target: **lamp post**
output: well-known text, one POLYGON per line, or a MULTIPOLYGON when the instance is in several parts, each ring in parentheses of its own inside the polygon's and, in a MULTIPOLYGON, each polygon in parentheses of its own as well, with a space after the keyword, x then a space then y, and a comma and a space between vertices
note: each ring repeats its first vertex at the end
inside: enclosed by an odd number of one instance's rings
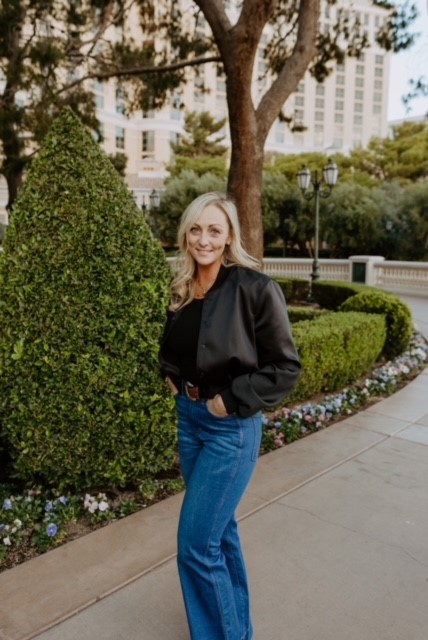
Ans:
MULTIPOLYGON (((151 192, 148 197, 149 199, 149 209, 156 209, 159 207, 160 203, 160 195, 158 191, 157 191, 153 188, 151 192)), ((146 213, 148 208, 145 200, 145 196, 143 193, 142 199, 141 210, 145 213, 146 213)))
POLYGON ((159 207, 160 203, 160 195, 158 191, 156 191, 153 187, 153 189, 149 196, 150 206, 152 209, 156 209, 159 207))
MULTIPOLYGON (((336 164, 329 159, 327 164, 323 170, 323 176, 319 175, 318 169, 315 171, 313 177, 311 177, 311 172, 308 167, 304 166, 298 173, 297 178, 299 186, 305 199, 310 200, 315 198, 315 238, 314 257, 311 278, 311 284, 316 280, 320 278, 319 263, 319 197, 326 198, 331 194, 332 189, 336 183, 338 178, 338 168, 336 164), (307 191, 312 183, 313 191, 307 191), (327 188, 322 188, 325 184, 327 188)), ((311 286, 309 298, 313 299, 311 286)))

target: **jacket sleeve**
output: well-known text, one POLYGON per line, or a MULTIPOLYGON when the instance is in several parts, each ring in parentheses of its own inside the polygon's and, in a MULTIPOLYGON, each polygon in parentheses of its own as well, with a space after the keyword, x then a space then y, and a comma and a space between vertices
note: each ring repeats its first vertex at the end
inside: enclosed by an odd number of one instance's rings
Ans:
POLYGON ((230 387, 220 392, 227 411, 231 413, 235 412, 242 417, 247 417, 264 408, 273 408, 289 395, 297 382, 301 368, 296 348, 293 339, 285 301, 281 288, 274 280, 268 280, 258 293, 254 307, 254 332, 258 363, 258 370, 241 375, 233 379, 230 387))

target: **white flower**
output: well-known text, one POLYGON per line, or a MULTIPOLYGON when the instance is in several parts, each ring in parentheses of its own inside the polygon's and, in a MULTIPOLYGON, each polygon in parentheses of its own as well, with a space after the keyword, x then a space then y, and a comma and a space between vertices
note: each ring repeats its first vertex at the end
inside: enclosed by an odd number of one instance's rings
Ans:
POLYGON ((14 520, 13 523, 17 528, 20 528, 22 525, 22 521, 18 518, 14 520))
POLYGON ((7 537, 3 538, 3 544, 7 546, 11 546, 11 544, 12 544, 10 539, 7 535, 7 537))
POLYGON ((89 512, 93 514, 97 510, 99 506, 97 501, 95 500, 93 500, 89 505, 87 508, 88 508, 89 512))
POLYGON ((98 507, 99 511, 103 512, 108 510, 109 509, 109 505, 105 500, 101 500, 98 505, 98 507))

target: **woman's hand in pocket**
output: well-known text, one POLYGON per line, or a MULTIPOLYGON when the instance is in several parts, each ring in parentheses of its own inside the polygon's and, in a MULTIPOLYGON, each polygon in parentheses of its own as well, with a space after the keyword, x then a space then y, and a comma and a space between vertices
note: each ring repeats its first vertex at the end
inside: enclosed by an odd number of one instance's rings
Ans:
POLYGON ((169 387, 172 394, 175 396, 179 394, 179 391, 171 379, 167 376, 165 379, 165 381, 169 387))
POLYGON ((210 413, 215 416, 220 418, 229 416, 226 409, 222 398, 220 394, 216 394, 213 398, 207 400, 207 408, 210 413))

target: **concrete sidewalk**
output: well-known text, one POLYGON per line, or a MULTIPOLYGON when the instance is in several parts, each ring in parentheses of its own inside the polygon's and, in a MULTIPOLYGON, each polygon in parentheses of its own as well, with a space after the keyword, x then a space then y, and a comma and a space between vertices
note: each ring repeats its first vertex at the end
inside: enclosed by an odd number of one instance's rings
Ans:
MULTIPOLYGON (((252 590, 255 637, 265 640, 427 640, 428 632, 428 368, 417 379, 392 396, 323 431, 262 457, 252 484, 240 508, 241 530, 252 590)), ((176 496, 10 570, 0 574, 0 640, 189 640, 175 564, 175 536, 181 496, 176 496)), ((417 300, 414 316, 419 327, 428 317, 428 300, 417 300)))

